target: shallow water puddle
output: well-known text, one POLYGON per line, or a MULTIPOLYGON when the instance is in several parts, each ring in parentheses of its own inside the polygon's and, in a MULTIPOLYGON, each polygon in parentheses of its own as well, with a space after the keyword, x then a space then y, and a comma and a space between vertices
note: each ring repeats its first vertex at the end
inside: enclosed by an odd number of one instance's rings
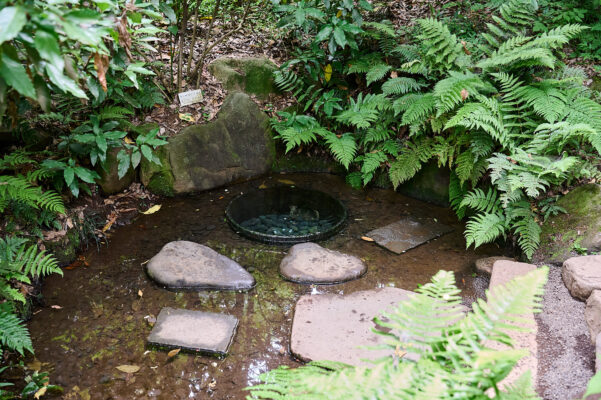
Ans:
POLYGON ((110 238, 110 244, 99 252, 92 248, 84 254, 90 265, 67 271, 64 277, 49 277, 43 289, 47 306, 35 315, 30 324, 37 359, 50 365, 52 382, 64 386, 66 395, 81 398, 75 391, 87 391, 91 399, 186 398, 245 399, 243 388, 257 382, 259 374, 279 365, 300 365, 289 355, 289 338, 295 301, 303 294, 344 293, 389 286, 412 290, 425 283, 440 269, 455 270, 458 283, 468 304, 476 295, 477 279, 472 278, 472 264, 478 257, 501 254, 494 246, 466 252, 461 226, 451 211, 402 196, 390 190, 374 189, 356 191, 346 185, 343 178, 324 174, 277 175, 187 197, 164 200, 160 211, 150 215, 142 215, 131 225, 117 229, 110 238), (283 280, 277 270, 288 248, 255 243, 236 235, 225 222, 224 211, 229 201, 241 193, 263 185, 276 186, 281 178, 293 180, 298 187, 321 190, 342 200, 349 209, 349 222, 337 236, 319 243, 325 247, 357 256, 367 264, 367 273, 360 279, 332 286, 301 285, 283 280), (165 244, 175 240, 188 240, 206 245, 236 261, 248 270, 258 282, 250 292, 172 292, 159 288, 146 275, 142 264, 155 255, 165 244), (179 353, 171 357, 164 351, 149 350, 146 340, 152 328, 151 323, 163 307, 232 314, 240 321, 227 357, 222 359, 179 353), (399 255, 360 239, 366 232, 398 220, 404 216, 428 217, 455 228, 453 232, 399 255), (115 368, 121 365, 135 365, 141 368, 135 373, 125 373, 115 368), (60 305, 62 309, 52 309, 49 305, 60 305))

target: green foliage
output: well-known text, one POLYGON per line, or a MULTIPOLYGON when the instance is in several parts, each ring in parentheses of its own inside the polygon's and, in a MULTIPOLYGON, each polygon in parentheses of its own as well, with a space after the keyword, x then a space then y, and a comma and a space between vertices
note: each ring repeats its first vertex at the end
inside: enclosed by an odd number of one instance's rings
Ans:
POLYGON ((518 323, 523 322, 523 315, 540 311, 543 290, 549 268, 544 267, 487 292, 487 301, 480 299, 471 305, 473 310, 465 315, 461 311, 461 300, 452 272, 441 271, 432 278, 432 282, 420 287, 415 295, 373 321, 383 329, 373 330, 386 338, 385 347, 391 355, 369 366, 354 366, 324 361, 314 361, 305 366, 293 369, 282 367, 261 375, 262 384, 250 388, 250 399, 369 399, 373 398, 416 399, 447 399, 451 398, 474 399, 490 398, 501 399, 536 399, 530 372, 525 373, 512 385, 501 388, 499 384, 528 351, 509 348, 505 350, 490 350, 490 341, 513 346, 508 330, 520 330, 518 323), (398 355, 407 352, 419 357, 416 361, 398 355))
POLYGON ((290 129, 287 115, 273 121, 274 127, 286 143, 288 151, 301 144, 317 143, 329 149, 349 170, 349 182, 355 186, 368 184, 378 172, 387 170, 394 188, 410 179, 431 159, 452 170, 451 203, 460 218, 469 216, 465 234, 467 244, 477 246, 511 235, 527 257, 531 257, 540 242, 540 221, 550 212, 560 212, 554 208, 542 210, 534 206, 550 189, 599 174, 595 166, 601 147, 601 107, 583 85, 583 74, 561 67, 557 52, 584 29, 574 24, 558 26, 541 34, 531 34, 537 4, 530 0, 512 0, 502 4, 482 35, 485 43, 479 43, 478 51, 470 52, 475 46, 459 38, 444 24, 431 18, 418 21, 417 36, 411 41, 403 40, 386 24, 362 24, 363 33, 356 39, 360 47, 350 52, 337 52, 328 58, 315 47, 284 65, 277 77, 281 87, 304 101, 310 100, 304 108, 311 123, 310 130, 290 129), (329 89, 338 101, 326 112, 311 105, 329 89), (341 146, 340 141, 331 138, 345 138, 350 146, 341 146), (336 92, 346 87, 346 94, 336 92))

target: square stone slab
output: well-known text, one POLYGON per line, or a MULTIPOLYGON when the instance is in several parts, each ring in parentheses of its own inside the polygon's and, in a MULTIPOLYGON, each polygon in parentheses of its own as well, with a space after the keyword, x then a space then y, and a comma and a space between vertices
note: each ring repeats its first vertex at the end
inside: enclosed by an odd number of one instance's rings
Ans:
POLYGON ((226 355, 234 336, 238 323, 238 319, 231 315, 188 310, 165 307, 160 311, 155 324, 148 338, 148 344, 171 348, 180 348, 197 352, 217 354, 221 356, 226 355))
POLYGON ((407 216, 398 221, 377 229, 370 231, 365 235, 371 238, 379 245, 397 254, 400 254, 406 251, 452 231, 453 228, 437 222, 432 218, 420 218, 412 216, 407 216))
POLYGON ((353 365, 369 365, 368 360, 376 360, 390 355, 390 350, 377 350, 366 348, 381 345, 385 342, 383 336, 374 333, 372 329, 377 328, 373 318, 390 309, 400 302, 408 299, 412 292, 396 288, 386 287, 379 289, 362 291, 343 296, 335 294, 309 295, 303 295, 296 304, 290 341, 291 351, 296 357, 304 361, 323 360, 337 361, 353 365))

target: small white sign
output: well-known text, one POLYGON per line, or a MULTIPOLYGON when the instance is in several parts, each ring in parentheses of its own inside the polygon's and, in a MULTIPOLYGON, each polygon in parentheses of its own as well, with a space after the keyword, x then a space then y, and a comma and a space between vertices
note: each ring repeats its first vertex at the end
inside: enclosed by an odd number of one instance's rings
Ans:
POLYGON ((178 94, 179 100, 181 106, 185 106, 197 103, 203 100, 202 92, 199 88, 199 90, 195 90, 184 92, 178 94))

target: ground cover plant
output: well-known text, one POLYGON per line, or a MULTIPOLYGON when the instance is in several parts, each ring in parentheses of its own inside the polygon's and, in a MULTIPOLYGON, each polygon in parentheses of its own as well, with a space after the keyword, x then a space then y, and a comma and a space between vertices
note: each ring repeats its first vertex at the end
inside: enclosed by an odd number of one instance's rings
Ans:
MULTIPOLYGON (((32 285, 45 275, 52 273, 62 274, 55 257, 37 248, 44 229, 61 229, 66 211, 65 201, 79 196, 82 191, 89 194, 100 176, 98 171, 113 167, 106 162, 109 151, 117 151, 118 173, 120 177, 139 164, 142 158, 158 163, 153 150, 167 142, 157 137, 158 129, 142 130, 128 122, 131 116, 163 102, 162 88, 153 79, 152 68, 157 66, 151 58, 158 35, 162 33, 169 7, 155 2, 108 1, 98 2, 51 2, 32 0, 0 1, 0 123, 3 151, 0 161, 0 211, 2 215, 2 230, 7 236, 0 239, 0 348, 20 354, 33 353, 32 343, 19 315, 32 285)), ((33 394, 48 383, 47 374, 41 373, 29 378, 23 395, 33 394)), ((13 397, 4 389, 2 396, 13 397)))
POLYGON ((368 4, 345 2, 302 2, 280 7, 279 11, 292 18, 282 20, 286 27, 292 26, 305 36, 306 45, 294 58, 283 65, 276 78, 281 88, 294 94, 300 103, 297 111, 283 112, 271 122, 279 138, 285 142, 287 150, 316 143, 327 148, 348 171, 347 181, 359 188, 385 173, 395 188, 410 179, 430 160, 451 169, 450 202, 460 218, 468 217, 465 234, 467 245, 477 246, 511 234, 526 257, 531 258, 540 241, 540 223, 546 216, 562 211, 544 195, 549 189, 599 175, 596 166, 600 150, 601 108, 583 84, 585 77, 581 72, 565 67, 558 57, 558 51, 586 29, 572 23, 541 33, 532 33, 537 4, 524 0, 513 0, 503 4, 481 35, 482 43, 473 45, 451 33, 446 25, 434 19, 421 19, 414 37, 401 36, 387 22, 365 22, 361 15, 369 9, 368 4))

